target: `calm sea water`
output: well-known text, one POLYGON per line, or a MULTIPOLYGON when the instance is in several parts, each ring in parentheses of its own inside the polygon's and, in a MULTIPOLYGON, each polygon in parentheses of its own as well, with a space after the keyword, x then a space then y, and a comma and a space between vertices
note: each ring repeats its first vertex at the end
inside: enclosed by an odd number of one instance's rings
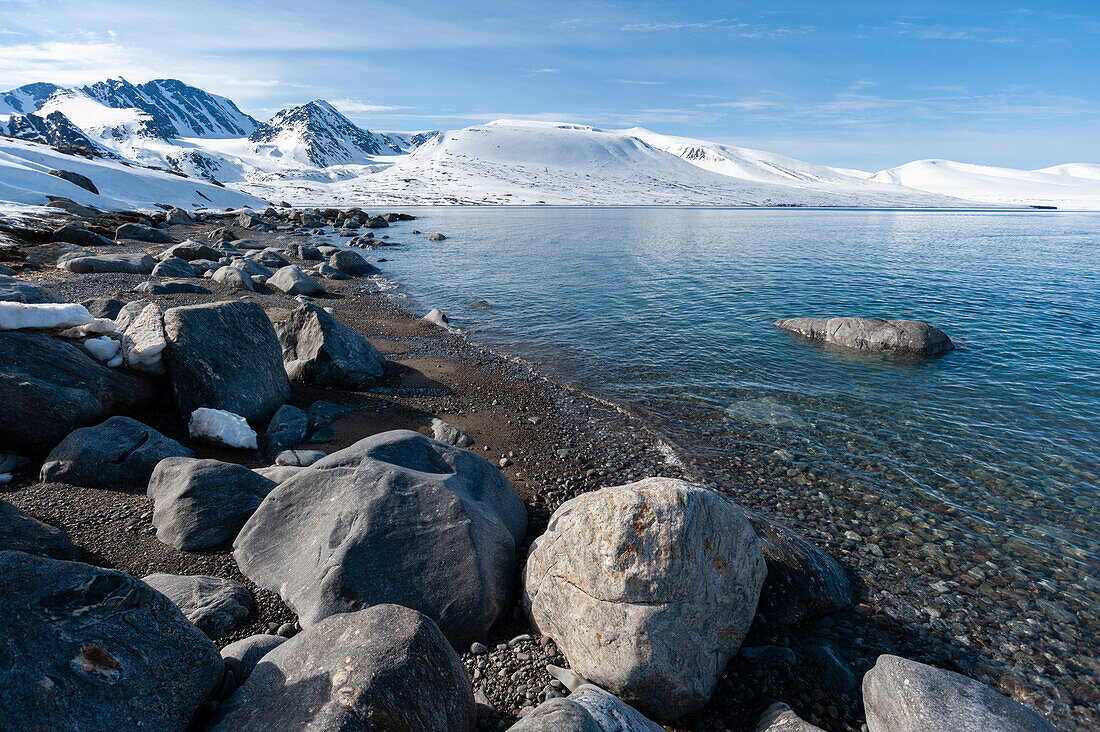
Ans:
POLYGON ((727 469, 787 479, 808 474, 828 490, 878 496, 934 522, 936 536, 964 544, 978 532, 986 542, 1010 547, 1029 577, 1058 583, 1061 593, 1093 601, 1100 550, 1096 530, 1100 487, 1100 214, 675 209, 421 209, 421 220, 388 231, 404 248, 382 266, 418 308, 439 307, 478 340, 541 364, 547 370, 639 413, 696 464, 720 474, 727 469), (914 363, 828 349, 791 337, 771 325, 777 318, 799 316, 859 315, 927 320, 948 332, 958 349, 940 359, 914 363), (407 234, 411 227, 448 234, 442 243, 407 234))

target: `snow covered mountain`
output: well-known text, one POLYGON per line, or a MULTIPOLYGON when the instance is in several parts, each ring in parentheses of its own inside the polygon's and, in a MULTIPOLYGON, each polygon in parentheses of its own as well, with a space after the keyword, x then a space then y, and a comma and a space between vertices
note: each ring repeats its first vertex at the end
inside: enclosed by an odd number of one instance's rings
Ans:
POLYGON ((39 82, 25 85, 0 94, 0 115, 25 114, 36 112, 47 98, 61 87, 54 84, 39 82))
POLYGON ((147 113, 151 121, 150 128, 164 138, 197 138, 240 137, 249 135, 259 124, 256 120, 245 114, 229 99, 212 94, 174 79, 157 79, 135 86, 120 77, 82 87, 82 91, 105 106, 117 109, 136 108, 147 113))
POLYGON ((303 105, 280 111, 267 122, 256 128, 248 137, 254 151, 271 157, 289 159, 304 165, 310 165, 321 168, 337 165, 370 163, 373 156, 400 154, 403 150, 398 142, 385 136, 361 129, 324 100, 315 100, 303 105))
POLYGON ((108 151, 90 138, 63 114, 55 111, 45 115, 33 114, 16 114, 4 119, 0 118, 0 133, 17 138, 45 143, 60 150, 72 150, 81 149, 108 155, 108 151))
POLYGON ((947 160, 920 160, 876 173, 869 180, 892 183, 914 189, 950 196, 964 197, 971 200, 1000 205, 1051 206, 1063 209, 1100 209, 1100 166, 1088 164, 1070 164, 1034 171, 1029 171, 956 162, 947 160))

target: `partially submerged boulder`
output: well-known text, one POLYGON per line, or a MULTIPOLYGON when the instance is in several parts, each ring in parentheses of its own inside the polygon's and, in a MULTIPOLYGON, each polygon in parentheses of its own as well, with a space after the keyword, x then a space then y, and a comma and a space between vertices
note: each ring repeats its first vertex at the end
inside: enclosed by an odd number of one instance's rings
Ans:
POLYGON ((0 551, 12 550, 62 560, 77 560, 81 554, 63 531, 38 520, 20 510, 6 501, 0 500, 0 551))
POLYGON ((198 575, 180 575, 156 573, 145 577, 141 580, 170 599, 196 627, 211 639, 219 638, 229 632, 248 616, 252 605, 251 595, 243 585, 223 578, 198 575))
POLYGON ((663 732, 664 728, 648 719, 640 712, 608 692, 592 684, 583 684, 567 697, 554 698, 541 704, 509 728, 509 732, 620 732, 663 732))
POLYGON ((834 318, 793 318, 776 321, 774 325, 782 330, 814 340, 852 349, 892 353, 906 356, 929 357, 941 355, 953 349, 954 345, 949 337, 942 331, 924 322, 907 320, 886 320, 871 318, 838 317, 834 318))
POLYGON ((213 303, 172 308, 164 313, 164 326, 168 345, 165 354, 176 404, 181 413, 190 414, 201 407, 230 411, 247 419, 265 419, 289 398, 289 382, 282 366, 282 350, 272 324, 260 304, 240 301, 213 303))
POLYGON ((366 339, 317 306, 307 303, 295 309, 286 321, 276 324, 275 328, 282 347, 282 358, 289 379, 318 385, 349 389, 364 388, 371 385, 383 374, 385 359, 366 339))
POLYGON ((189 621, 168 598, 130 575, 85 564, 37 557, 20 552, 0 552, 0 614, 4 619, 4 669, 0 676, 0 709, 5 727, 22 730, 140 729, 167 732, 187 729, 217 690, 222 678, 223 662, 214 643, 189 621))
POLYGON ((999 693, 986 685, 962 675, 896 656, 883 654, 877 660, 875 666, 863 676, 863 698, 869 732, 1045 732, 1054 732, 1055 727, 1037 713, 999 693))
POLYGON ((241 465, 208 459, 168 458, 157 464, 148 482, 147 493, 154 505, 152 521, 160 541, 181 550, 194 552, 215 549, 232 541, 244 524, 277 483, 241 465))
POLYGON ((574 671, 659 720, 674 720, 706 705, 728 660, 736 653, 752 621, 767 570, 758 539, 743 512, 719 493, 672 478, 649 478, 639 482, 586 493, 563 504, 551 517, 546 533, 533 542, 524 572, 524 601, 534 626, 554 639, 574 671))
POLYGON ((526 534, 526 509, 507 479, 487 460, 470 452, 446 446, 411 431, 397 430, 368 437, 301 470, 274 489, 237 536, 234 555, 242 572, 259 585, 279 592, 306 628, 331 615, 384 603, 397 603, 423 612, 434 620, 457 649, 485 636, 489 628, 510 609, 515 582, 515 550, 526 534))
POLYGON ((137 376, 105 367, 79 347, 40 333, 16 331, 0 333, 0 445, 23 454, 41 454, 48 451, 75 429, 99 422, 112 414, 136 408, 152 399, 155 391, 150 383, 137 376))
POLYGON ((359 611, 331 616, 268 652, 253 670, 244 684, 219 708, 209 732, 267 732, 271 730, 413 730, 420 732, 469 732, 477 720, 472 687, 459 658, 433 622, 419 612, 395 605, 383 604, 359 611))
POLYGON ((42 467, 40 477, 43 482, 58 482, 89 487, 113 488, 146 483, 158 463, 168 457, 191 457, 193 451, 153 429, 129 417, 115 416, 95 426, 78 429, 71 433, 51 451, 42 467))

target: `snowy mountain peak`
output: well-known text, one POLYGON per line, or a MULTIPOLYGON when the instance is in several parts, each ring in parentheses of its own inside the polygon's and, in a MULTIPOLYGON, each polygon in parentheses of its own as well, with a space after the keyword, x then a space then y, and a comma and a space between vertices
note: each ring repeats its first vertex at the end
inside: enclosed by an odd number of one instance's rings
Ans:
POLYGON ((138 108, 149 114, 152 122, 149 128, 162 138, 215 138, 242 137, 252 132, 260 123, 239 110, 231 100, 188 85, 176 79, 156 79, 136 86, 120 77, 83 87, 82 91, 106 106, 114 108, 138 108))
POLYGON ((327 167, 334 165, 370 163, 371 156, 401 152, 400 146, 389 138, 361 129, 325 100, 315 100, 303 105, 282 110, 256 129, 248 138, 254 150, 275 157, 288 158, 304 165, 327 167))
POLYGON ((43 102, 61 87, 51 83, 38 82, 25 85, 0 94, 0 114, 6 115, 15 114, 29 114, 37 111, 43 102))
POLYGON ((45 143, 61 151, 86 150, 95 152, 101 155, 110 153, 90 138, 61 112, 55 111, 42 116, 36 114, 12 115, 6 121, 0 120, 0 133, 21 139, 45 143))

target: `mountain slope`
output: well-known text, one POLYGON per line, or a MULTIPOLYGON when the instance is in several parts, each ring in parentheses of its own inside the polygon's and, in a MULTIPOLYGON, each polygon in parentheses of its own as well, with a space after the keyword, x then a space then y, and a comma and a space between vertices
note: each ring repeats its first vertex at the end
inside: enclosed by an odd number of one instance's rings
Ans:
POLYGON ((152 121, 150 128, 163 138, 243 137, 255 130, 259 123, 239 110, 231 100, 207 92, 174 79, 157 79, 136 86, 120 78, 97 83, 81 88, 85 93, 107 106, 118 109, 137 108, 147 113, 152 121))
POLYGON ((893 183, 911 188, 945 195, 964 196, 972 200, 1005 205, 1035 205, 1074 209, 1100 209, 1100 179, 1068 174, 1064 170, 1086 171, 1095 166, 1082 165, 1056 166, 1063 172, 1028 171, 940 160, 920 160, 876 173, 870 180, 893 183))
POLYGON ((8 117, 6 121, 0 118, 0 133, 21 139, 46 143, 59 150, 83 149, 106 155, 107 150, 90 138, 61 112, 55 111, 43 116, 35 114, 19 114, 8 117))
POLYGON ((51 83, 38 82, 19 87, 0 94, 0 115, 25 114, 36 112, 44 101, 61 87, 51 83))
POLYGON ((324 100, 315 100, 304 105, 280 111, 267 122, 259 126, 248 138, 252 148, 256 153, 317 167, 370 163, 372 156, 395 153, 390 139, 361 129, 324 100))

